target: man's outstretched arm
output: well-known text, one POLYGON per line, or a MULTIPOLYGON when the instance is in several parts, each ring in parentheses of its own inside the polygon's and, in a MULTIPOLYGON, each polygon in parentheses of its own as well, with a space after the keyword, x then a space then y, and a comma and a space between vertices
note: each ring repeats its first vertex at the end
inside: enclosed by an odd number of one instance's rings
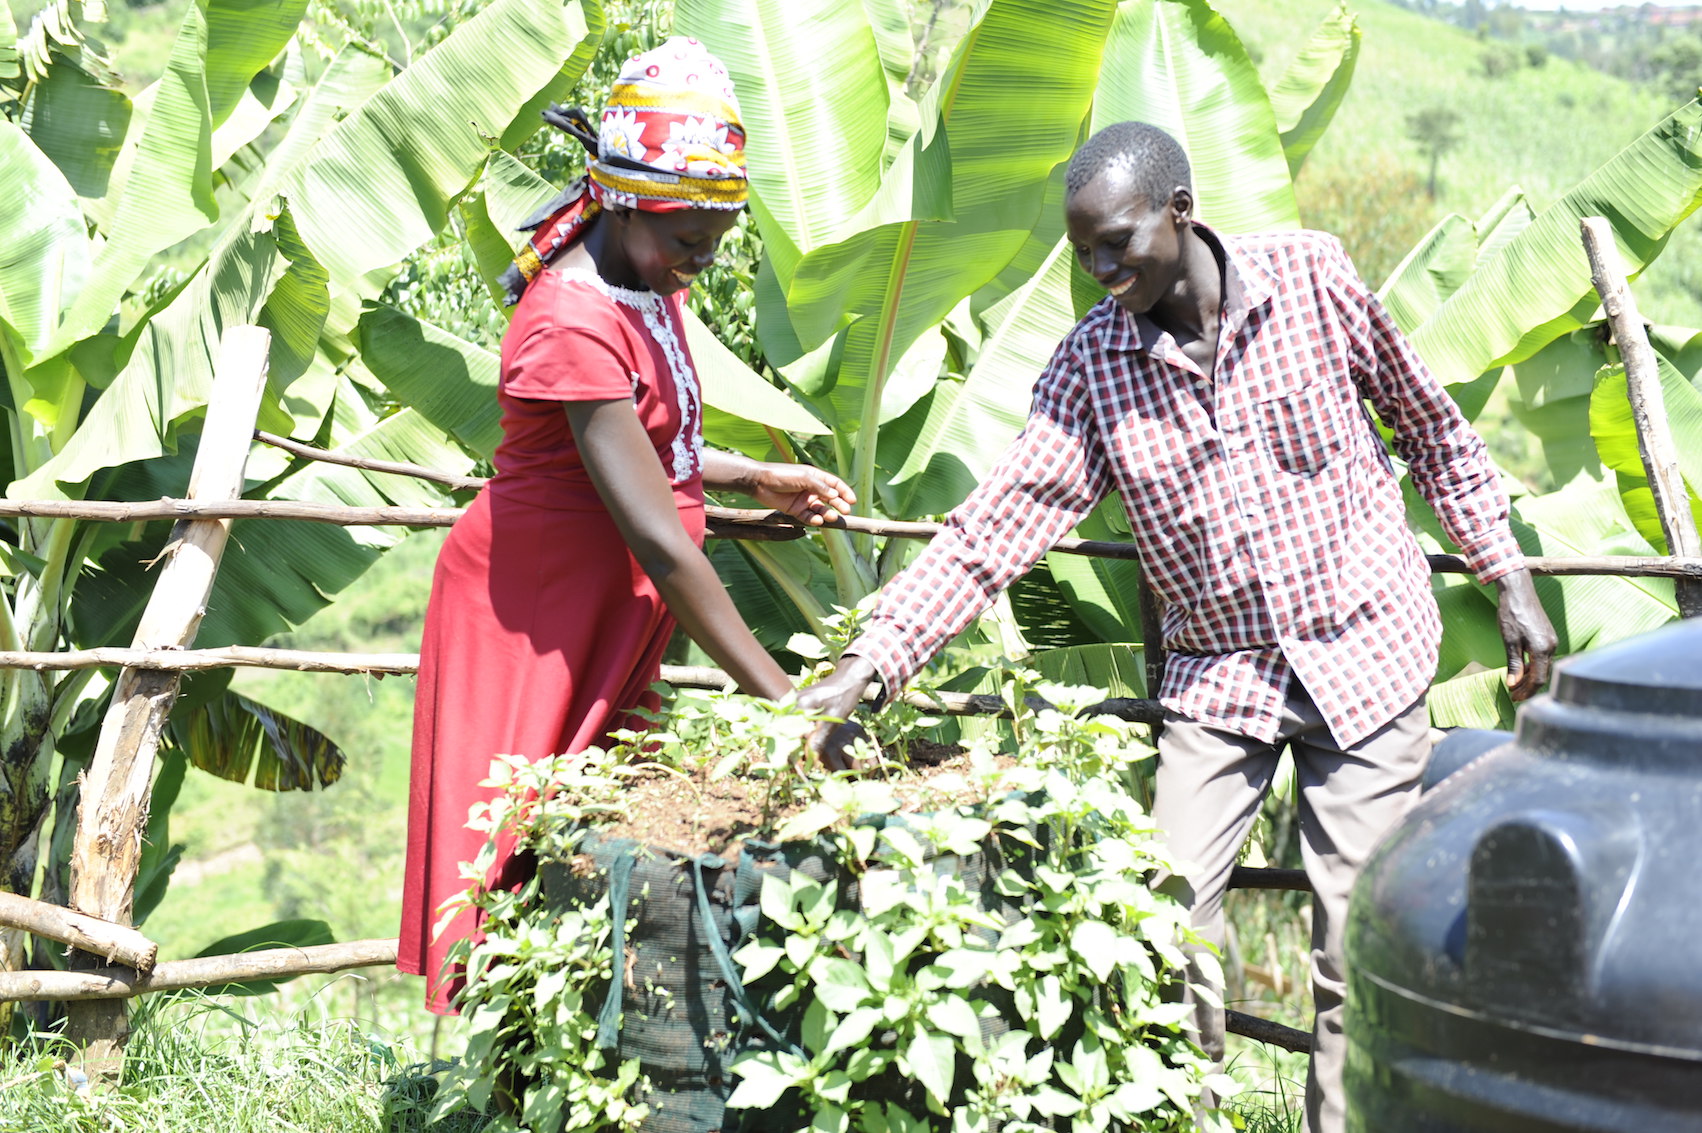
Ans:
POLYGON ((824 714, 846 722, 841 724, 824 724, 816 729, 810 740, 811 751, 828 770, 846 770, 855 766, 851 751, 856 740, 863 735, 862 729, 852 722, 852 715, 869 683, 877 677, 876 669, 870 661, 856 654, 844 654, 831 675, 799 691, 796 698, 798 704, 807 710, 824 714))

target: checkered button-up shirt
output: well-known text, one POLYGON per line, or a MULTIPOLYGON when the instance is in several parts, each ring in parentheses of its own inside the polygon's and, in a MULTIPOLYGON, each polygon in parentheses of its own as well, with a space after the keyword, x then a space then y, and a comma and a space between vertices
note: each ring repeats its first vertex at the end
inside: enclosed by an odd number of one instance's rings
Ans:
POLYGON ((1026 428, 916 561, 885 588, 866 633, 847 650, 872 662, 888 691, 895 691, 1113 489, 1121 494, 1149 582, 1164 602, 1163 637, 1169 655, 1161 701, 1183 716, 1265 741, 1274 741, 1290 676, 1298 676, 1344 746, 1371 734, 1422 695, 1434 674, 1441 627, 1424 555, 1407 526, 1399 481, 1365 405, 1375 407, 1416 485, 1484 583, 1523 567, 1522 554, 1508 527, 1508 501, 1482 442, 1355 272, 1337 240, 1316 231, 1233 237, 1196 229, 1225 254, 1225 284, 1215 365, 1208 376, 1187 358, 1170 335, 1106 298, 1066 336, 1037 382, 1026 428))

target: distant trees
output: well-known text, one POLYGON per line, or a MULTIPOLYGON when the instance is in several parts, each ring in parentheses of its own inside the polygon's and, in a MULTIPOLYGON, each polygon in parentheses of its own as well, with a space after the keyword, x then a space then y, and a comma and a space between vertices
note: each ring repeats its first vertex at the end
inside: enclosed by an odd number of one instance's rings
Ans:
POLYGON ((1459 130, 1461 117, 1457 111, 1445 106, 1435 106, 1409 114, 1406 121, 1408 135, 1420 148, 1428 160, 1427 194, 1432 201, 1437 198, 1439 162, 1442 156, 1457 147, 1464 137, 1459 130))
POLYGON ((1629 81, 1656 85, 1681 103, 1695 96, 1702 81, 1702 18, 1690 10, 1636 6, 1613 6, 1610 0, 1566 6, 1554 11, 1532 10, 1505 3, 1489 7, 1481 0, 1390 0, 1399 6, 1465 29, 1490 45, 1479 63, 1485 77, 1496 78, 1524 66, 1542 67, 1551 55, 1570 59, 1629 81))

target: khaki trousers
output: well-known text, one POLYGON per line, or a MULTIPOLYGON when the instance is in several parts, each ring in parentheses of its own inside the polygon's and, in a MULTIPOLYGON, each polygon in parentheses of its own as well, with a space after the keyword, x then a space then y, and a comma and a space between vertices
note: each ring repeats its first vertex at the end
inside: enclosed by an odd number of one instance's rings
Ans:
MULTIPOLYGON (((1222 951, 1224 940, 1223 898, 1230 872, 1271 784, 1283 745, 1289 746, 1295 761, 1304 863, 1314 889, 1311 961, 1315 1020, 1306 1098, 1306 1129, 1311 1133, 1340 1133, 1344 1129, 1342 1004, 1344 989, 1343 943, 1350 888, 1376 842, 1417 802, 1420 778, 1432 747, 1423 697, 1378 731, 1346 750, 1339 746, 1307 693, 1296 679, 1291 685, 1276 742, 1270 745, 1168 713, 1158 746, 1154 819, 1167 836, 1171 855, 1184 872, 1159 878, 1156 884, 1192 910, 1192 923, 1199 935, 1222 951)), ((1195 1018, 1200 1046, 1215 1059, 1223 1058, 1224 1012, 1197 1000, 1195 1018)))

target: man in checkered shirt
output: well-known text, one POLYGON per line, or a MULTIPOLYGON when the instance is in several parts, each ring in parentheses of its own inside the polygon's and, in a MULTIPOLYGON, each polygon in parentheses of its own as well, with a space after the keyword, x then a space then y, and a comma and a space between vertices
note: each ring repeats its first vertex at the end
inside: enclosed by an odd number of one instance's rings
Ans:
MULTIPOLYGON (((833 675, 800 694, 802 704, 845 719, 872 678, 892 694, 1111 491, 1121 492, 1148 580, 1164 604, 1163 641, 1168 654, 1154 816, 1187 874, 1161 882, 1189 906, 1199 934, 1221 947, 1223 890, 1286 744, 1295 758, 1305 863, 1315 890, 1313 929, 1314 1050, 1307 1090, 1307 1129, 1327 1133, 1342 1129, 1342 939, 1351 882, 1377 839, 1413 805, 1430 746, 1424 697, 1435 670, 1441 626, 1426 560, 1406 523, 1402 489, 1366 405, 1392 430, 1396 453, 1481 582, 1497 584, 1512 696, 1523 699, 1545 683, 1556 640, 1508 524, 1509 504, 1483 444, 1353 269, 1337 239, 1317 232, 1224 236, 1194 221, 1189 163, 1174 139, 1145 123, 1120 123, 1095 134, 1073 158, 1067 173, 1066 226, 1081 266, 1109 292, 1062 341, 1037 383, 1026 428, 919 558, 884 589, 867 631, 848 648, 833 675)), ((1213 1057, 1222 1054, 1223 1011, 1197 1002, 1198 1040, 1213 1057)), ((843 729, 818 735, 818 749, 832 763, 843 762, 843 729)))

